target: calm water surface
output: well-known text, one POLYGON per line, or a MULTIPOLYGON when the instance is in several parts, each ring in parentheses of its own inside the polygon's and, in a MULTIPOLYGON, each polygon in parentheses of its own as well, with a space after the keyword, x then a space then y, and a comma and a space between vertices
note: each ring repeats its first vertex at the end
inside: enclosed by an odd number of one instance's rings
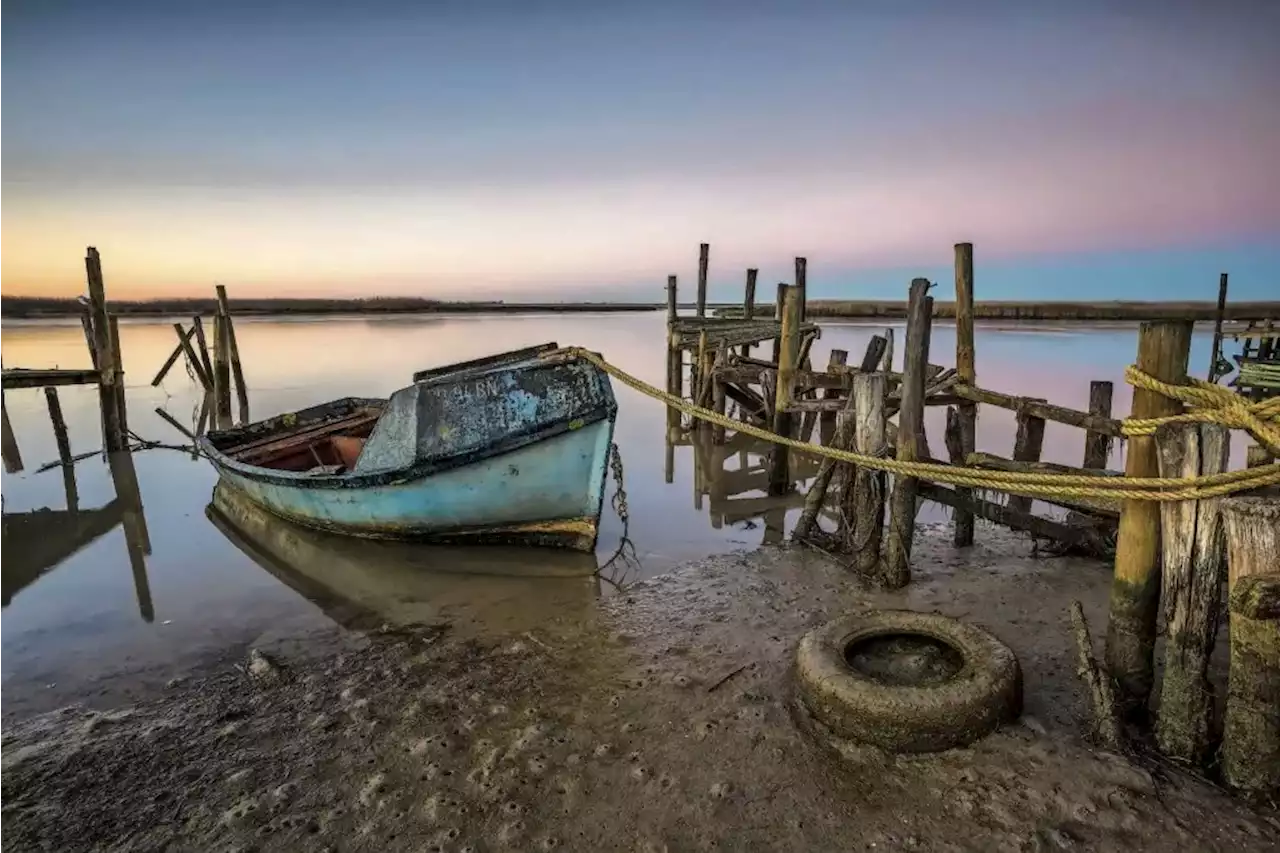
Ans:
MULTIPOLYGON (((216 478, 208 462, 177 451, 157 449, 133 455, 145 531, 94 513, 130 486, 99 456, 75 466, 76 513, 68 513, 67 482, 59 469, 35 471, 58 454, 41 390, 18 390, 4 396, 26 469, 3 477, 3 682, 6 701, 27 691, 51 690, 72 699, 111 671, 175 669, 182 661, 240 650, 265 635, 283 636, 334 620, 349 626, 445 619, 466 631, 530 626, 572 617, 615 586, 590 580, 505 577, 555 571, 566 556, 537 552, 488 552, 356 542, 311 534, 267 519, 247 533, 213 523, 208 510, 216 478)), ((664 316, 644 314, 286 319, 240 319, 236 326, 254 420, 344 396, 385 396, 406 384, 415 370, 547 341, 590 347, 653 385, 663 383, 664 316)), ((744 443, 714 455, 687 444, 668 451, 663 407, 615 382, 619 408, 617 432, 639 566, 610 574, 620 584, 662 572, 680 562, 775 541, 799 513, 799 498, 769 499, 759 489, 760 448, 744 443)), ((1130 396, 1121 376, 1136 347, 1136 327, 978 326, 978 379, 984 387, 1086 409, 1090 379, 1116 382, 1115 415, 1125 415, 1130 396)), ((158 408, 193 426, 201 397, 179 364, 158 389, 148 384, 175 344, 172 321, 146 319, 121 323, 130 427, 143 438, 182 445, 187 440, 154 412, 158 408)), ((3 359, 11 367, 84 367, 89 361, 78 322, 44 321, 4 324, 3 359)), ((59 392, 74 454, 101 447, 96 387, 63 387, 59 392)), ((846 348, 855 363, 878 325, 825 324, 813 361, 824 365, 830 348, 846 348)), ((979 424, 978 449, 1009 455, 1015 431, 1013 413, 984 408, 979 424)), ((1049 424, 1043 458, 1079 465, 1085 436, 1077 429, 1049 424)), ((621 524, 606 508, 597 559, 605 561, 619 543, 621 524)), ((942 325, 933 332, 934 362, 953 364, 954 331, 942 325)), ((926 417, 935 454, 942 454, 943 409, 930 409, 926 417)), ((1196 373, 1208 362, 1208 335, 1198 334, 1192 361, 1196 373)), ((926 506, 922 514, 942 517, 940 509, 926 506)))

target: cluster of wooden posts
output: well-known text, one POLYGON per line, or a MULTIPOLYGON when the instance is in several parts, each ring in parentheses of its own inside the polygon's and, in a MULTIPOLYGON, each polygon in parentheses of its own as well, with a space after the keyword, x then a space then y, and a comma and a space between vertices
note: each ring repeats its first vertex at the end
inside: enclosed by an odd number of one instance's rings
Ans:
MULTIPOLYGON (((12 368, 3 370, 3 388, 43 389, 59 458, 39 469, 60 468, 63 476, 66 508, 62 510, 43 509, 2 515, 6 547, 4 604, 20 590, 73 553, 120 526, 124 531, 140 614, 148 623, 155 618, 145 561, 152 551, 130 444, 125 395, 124 373, 117 316, 108 312, 99 252, 90 246, 85 259, 88 293, 81 319, 92 368, 73 369, 38 369, 12 368), (58 386, 98 384, 103 438, 102 449, 86 454, 73 453, 58 393, 58 386), (100 508, 81 507, 74 463, 105 450, 116 497, 100 508)), ((16 473, 25 467, 6 410, 3 420, 4 465, 7 472, 16 473)))
MULTIPOLYGON (((956 365, 948 369, 930 360, 933 307, 929 281, 917 278, 910 286, 902 371, 893 370, 894 331, 873 336, 858 364, 849 364, 849 353, 833 349, 824 371, 814 370, 811 352, 820 330, 805 317, 806 260, 797 258, 795 284, 779 284, 773 317, 761 320, 755 302, 757 271, 749 270, 741 316, 707 317, 705 287, 709 249, 704 243, 700 259, 697 306, 694 317, 679 316, 676 277, 668 278, 668 393, 687 395, 692 402, 749 423, 810 442, 817 431, 820 443, 872 455, 892 454, 896 458, 1016 471, 1069 472, 1107 477, 1118 473, 1105 470, 1112 441, 1121 436, 1121 423, 1111 416, 1112 382, 1092 382, 1088 412, 978 387, 976 383, 973 312, 973 252, 970 243, 956 246, 956 365), (976 424, 979 403, 1014 411, 1019 428, 1009 457, 976 452, 976 424), (1085 429, 1081 467, 1054 465, 1040 461, 1047 420, 1085 429), (925 406, 947 406, 946 460, 933 457, 924 430, 925 406), (772 357, 752 357, 753 345, 772 342, 772 357)), ((828 543, 856 554, 855 564, 893 588, 907 583, 917 499, 933 500, 953 508, 956 545, 973 544, 975 518, 982 518, 1076 550, 1101 556, 1110 555, 1121 510, 1112 501, 1053 501, 1068 510, 1065 520, 1032 513, 1031 499, 1016 495, 1003 502, 967 490, 907 477, 887 478, 881 473, 826 461, 820 465, 796 534, 800 539, 820 534, 815 523, 823 507, 833 503, 838 528, 824 537, 828 543), (890 504, 886 540, 883 505, 890 504)), ((769 492, 780 495, 791 489, 796 453, 775 445, 770 466, 769 492)), ((678 432, 684 428, 679 411, 669 410, 668 428, 678 432)), ((724 441, 725 426, 709 426, 713 442, 724 441)))
POLYGON ((233 387, 237 397, 239 422, 247 422, 249 417, 249 403, 235 331, 225 286, 216 284, 217 311, 213 318, 213 346, 209 347, 202 319, 199 315, 193 317, 189 329, 179 323, 173 323, 178 342, 152 381, 153 386, 159 385, 179 359, 184 358, 188 371, 205 392, 205 404, 201 410, 200 422, 193 433, 161 409, 156 410, 160 417, 193 440, 203 431, 208 416, 211 411, 214 429, 232 426, 231 396, 233 387))
MULTIPOLYGON (((1036 515, 1029 497, 1009 494, 1004 501, 966 489, 824 460, 818 465, 793 536, 851 554, 853 570, 892 589, 907 585, 918 500, 928 499, 951 507, 955 545, 972 545, 976 517, 1115 562, 1104 681, 1117 689, 1119 708, 1146 708, 1154 681, 1153 655, 1162 598, 1169 635, 1158 741, 1172 757, 1198 761, 1208 755, 1211 705, 1207 661, 1218 626, 1219 588, 1226 579, 1231 618, 1232 662, 1222 761, 1225 778, 1248 790, 1280 783, 1280 575, 1280 501, 1274 495, 1162 504, 1132 500, 1035 498, 1068 510, 1063 518, 1036 515), (835 519, 836 531, 820 531, 817 521, 824 514, 835 519)), ((1120 476, 1106 468, 1112 442, 1122 436, 1121 422, 1111 417, 1112 383, 1092 382, 1088 412, 978 387, 974 343, 973 248, 969 243, 955 246, 956 366, 947 369, 930 361, 933 300, 926 279, 911 282, 902 371, 892 370, 893 332, 873 337, 859 365, 849 365, 847 352, 834 350, 824 371, 814 371, 810 352, 821 331, 805 318, 806 261, 796 258, 795 283, 778 285, 774 316, 762 320, 755 305, 757 271, 748 269, 742 315, 708 317, 706 297, 709 245, 701 245, 695 316, 679 315, 676 276, 668 278, 667 391, 716 413, 809 442, 817 428, 822 444, 875 456, 1011 471, 1120 476), (1012 410, 1019 425, 1010 457, 976 452, 976 426, 979 404, 1012 410), (1085 430, 1080 467, 1042 463, 1040 457, 1047 420, 1085 430), (946 460, 933 458, 924 431, 924 408, 931 405, 947 406, 946 460), (772 342, 771 358, 751 355, 752 346, 772 342)), ((1187 477, 1227 470, 1227 429, 1214 424, 1178 424, 1129 440, 1124 475, 1131 477, 1187 477)), ((1193 321, 1163 320, 1140 325, 1135 365, 1150 376, 1174 384, 1186 383, 1193 321)), ((733 441, 728 423, 688 423, 673 406, 668 413, 669 445, 690 432, 717 446, 733 441)), ((764 482, 772 495, 791 491, 797 452, 775 443, 764 482)), ((1153 391, 1134 389, 1131 417, 1154 418, 1180 413, 1183 404, 1153 391)), ((1270 456, 1251 447, 1249 465, 1266 464, 1270 456)))

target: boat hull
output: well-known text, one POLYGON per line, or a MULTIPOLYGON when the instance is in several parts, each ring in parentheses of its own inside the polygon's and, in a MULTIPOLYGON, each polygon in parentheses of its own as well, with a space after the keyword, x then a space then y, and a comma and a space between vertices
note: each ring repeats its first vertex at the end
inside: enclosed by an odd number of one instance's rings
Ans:
POLYGON ((610 417, 498 455, 415 479, 349 488, 317 488, 256 478, 224 466, 218 466, 222 479, 264 508, 291 521, 317 529, 371 538, 408 539, 442 542, 491 542, 495 544, 532 544, 586 551, 594 550, 614 421, 610 417))

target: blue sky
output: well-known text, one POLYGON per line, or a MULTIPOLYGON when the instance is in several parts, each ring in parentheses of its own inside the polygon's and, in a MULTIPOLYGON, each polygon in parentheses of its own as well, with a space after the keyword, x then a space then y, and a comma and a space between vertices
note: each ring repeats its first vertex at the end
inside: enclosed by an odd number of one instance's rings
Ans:
POLYGON ((1280 4, 1168 2, 1046 4, 976 3, 955 14, 946 2, 546 3, 93 3, 24 0, 6 5, 4 40, 4 292, 78 294, 84 245, 101 248, 113 293, 126 297, 202 293, 216 280, 245 295, 410 293, 450 297, 659 299, 666 272, 692 274, 698 241, 711 241, 716 283, 735 299, 747 265, 784 278, 795 254, 808 256, 815 296, 896 296, 914 274, 947 279, 952 242, 977 244, 979 298, 1214 298, 1218 270, 1230 271, 1238 299, 1280 294, 1269 274, 1280 259, 1280 54, 1280 4))

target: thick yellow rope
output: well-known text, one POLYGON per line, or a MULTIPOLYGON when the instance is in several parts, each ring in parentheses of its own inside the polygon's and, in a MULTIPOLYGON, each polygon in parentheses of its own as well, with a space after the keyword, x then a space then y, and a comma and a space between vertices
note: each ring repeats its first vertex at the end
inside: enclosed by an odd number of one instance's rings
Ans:
MULTIPOLYGON (((1200 500, 1280 484, 1280 462, 1252 468, 1193 478, 1140 478, 1000 471, 926 462, 911 462, 862 454, 785 437, 694 404, 655 387, 607 362, 598 354, 572 346, 553 353, 578 357, 596 366, 629 387, 697 419, 796 450, 876 470, 955 485, 1044 498, 1094 498, 1161 501, 1200 500)), ((1176 420, 1211 420, 1235 425, 1231 418, 1262 427, 1264 436, 1275 429, 1280 412, 1270 401, 1245 406, 1242 414, 1234 403, 1228 406, 1215 392, 1211 398, 1201 388, 1189 386, 1167 386, 1180 394, 1189 390, 1227 414, 1210 417, 1211 409, 1202 409, 1206 414, 1134 421, 1136 435, 1150 435, 1159 424, 1176 420)), ((1133 369, 1133 381, 1153 383, 1148 388, 1163 394, 1165 385, 1133 369)))
POLYGON ((1130 384, 1177 400, 1194 408, 1182 414, 1158 418, 1140 419, 1127 419, 1121 423, 1125 435, 1152 435, 1161 424, 1176 422, 1215 422, 1234 428, 1246 430, 1273 454, 1280 454, 1280 396, 1252 402, 1224 387, 1192 378, 1187 385, 1175 385, 1158 380, 1132 366, 1126 367, 1125 379, 1130 384))

